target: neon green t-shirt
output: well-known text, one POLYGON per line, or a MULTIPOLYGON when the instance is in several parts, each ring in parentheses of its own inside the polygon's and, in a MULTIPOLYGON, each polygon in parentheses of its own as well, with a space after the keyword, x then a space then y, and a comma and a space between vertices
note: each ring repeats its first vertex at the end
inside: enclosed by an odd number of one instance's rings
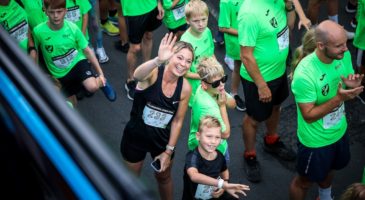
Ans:
MULTIPOLYGON (((91 8, 91 5, 89 1, 87 0, 66 0, 66 4, 67 12, 65 16, 65 19, 70 21, 76 24, 82 32, 83 15, 87 14, 91 8)), ((86 28, 86 40, 89 40, 88 32, 86 28)))
MULTIPOLYGON (((221 130, 223 133, 226 129, 226 127, 221 116, 219 107, 217 103, 211 95, 205 91, 200 87, 199 87, 196 92, 192 105, 192 111, 190 127, 190 132, 188 140, 188 146, 189 150, 191 150, 195 149, 198 145, 199 144, 197 139, 196 138, 196 132, 198 131, 200 119, 205 116, 208 115, 212 116, 218 119, 222 127, 221 126, 221 130)), ((227 143, 226 139, 222 139, 220 145, 216 148, 224 155, 227 149, 227 143)))
POLYGON ((0 23, 3 28, 8 32, 10 36, 16 40, 21 48, 22 49, 26 52, 27 52, 28 44, 28 27, 29 29, 27 15, 24 9, 14 0, 10 0, 9 4, 6 6, 1 6, 0 4, 0 23))
MULTIPOLYGON (((315 105, 320 105, 330 100, 337 95, 338 85, 341 81, 341 74, 345 77, 354 72, 352 67, 351 56, 348 50, 344 55, 344 58, 340 60, 335 60, 330 64, 326 64, 320 61, 315 52, 305 57, 298 65, 294 73, 292 84, 292 91, 295 97, 296 103, 315 103, 315 105)), ((344 103, 343 103, 324 117, 312 123, 307 123, 303 118, 299 108, 297 105, 298 128, 297 133, 300 142, 307 147, 314 148, 326 146, 334 143, 340 139, 345 133, 347 126, 344 103)))
POLYGON ((364 169, 362 181, 363 184, 365 184, 365 167, 364 169))
MULTIPOLYGON (((194 50, 194 53, 195 57, 193 62, 189 70, 190 72, 197 73, 197 68, 200 58, 205 57, 210 57, 214 55, 214 44, 212 36, 212 34, 209 28, 207 27, 201 35, 202 36, 198 38, 191 34, 190 31, 187 31, 182 35, 180 40, 183 41, 187 42, 191 44, 194 50)), ((188 80, 192 88, 192 91, 189 103, 189 107, 190 106, 192 105, 192 101, 194 98, 195 93, 200 84, 201 81, 196 79, 192 79, 188 78, 187 80, 188 80)))
POLYGON ((162 4, 165 11, 163 22, 166 27, 170 29, 174 29, 186 24, 185 11, 185 7, 188 2, 188 0, 180 0, 177 5, 173 8, 171 8, 173 0, 162 0, 162 4))
POLYGON ((22 0, 22 2, 24 6, 25 12, 26 10, 29 25, 31 29, 32 29, 38 25, 39 24, 48 20, 48 18, 46 14, 43 10, 43 1, 41 0, 22 0))
MULTIPOLYGON (((280 77, 284 74, 286 67, 286 60, 288 55, 289 45, 289 30, 287 26, 287 20, 284 1, 280 0, 275 1, 261 0, 245 0, 242 4, 238 16, 238 31, 239 35, 238 38, 240 46, 254 47, 253 53, 259 69, 263 77, 266 82, 273 80, 280 77)), ((240 75, 247 80, 253 82, 253 81, 243 64, 240 70, 240 75)))
MULTIPOLYGON (((237 16, 243 0, 221 0, 220 3, 220 10, 219 17, 218 26, 222 28, 232 28, 237 30, 238 29, 238 25, 237 16)), ((224 38, 225 42, 226 52, 227 55, 235 60, 240 60, 240 47, 238 41, 238 37, 230 34, 224 33, 224 38)))
POLYGON ((61 78, 67 74, 80 60, 86 59, 83 51, 88 45, 88 43, 81 31, 74 23, 65 20, 63 27, 59 30, 55 31, 50 29, 46 22, 43 23, 34 28, 34 37, 36 44, 40 48, 42 52, 48 69, 52 75, 56 78, 61 78))
POLYGON ((148 13, 157 7, 157 0, 121 0, 121 4, 123 11, 123 15, 126 16, 137 16, 142 15, 148 13))
POLYGON ((358 0, 358 3, 357 14, 356 18, 358 22, 356 29, 354 40, 353 42, 354 46, 360 49, 365 50, 365 0, 358 0))

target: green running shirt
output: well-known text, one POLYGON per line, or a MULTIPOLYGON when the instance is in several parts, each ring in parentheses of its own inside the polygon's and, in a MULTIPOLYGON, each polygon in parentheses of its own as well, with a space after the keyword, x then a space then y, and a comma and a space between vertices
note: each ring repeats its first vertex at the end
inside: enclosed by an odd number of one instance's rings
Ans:
MULTIPOLYGON (((365 50, 365 0, 358 0, 358 3, 357 14, 356 18, 358 22, 356 29, 354 40, 353 42, 354 46, 362 50, 365 50)), ((364 54, 363 56, 365 56, 364 54)))
POLYGON ((148 13, 157 7, 157 0, 121 0, 121 4, 124 16, 137 16, 142 15, 148 13))

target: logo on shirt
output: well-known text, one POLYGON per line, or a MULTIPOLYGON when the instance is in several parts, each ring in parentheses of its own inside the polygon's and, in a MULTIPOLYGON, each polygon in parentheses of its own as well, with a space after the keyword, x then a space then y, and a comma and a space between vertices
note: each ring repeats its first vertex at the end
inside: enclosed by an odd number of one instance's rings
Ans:
POLYGON ((265 16, 268 16, 270 11, 269 8, 266 12, 265 16))
POLYGON ((277 21, 275 17, 274 17, 270 20, 270 24, 275 28, 279 27, 278 26, 278 25, 277 21))
POLYGON ((341 66, 341 64, 339 64, 335 66, 335 69, 338 70, 341 66))
POLYGON ((173 101, 172 104, 176 104, 180 102, 178 101, 173 101))
POLYGON ((52 53, 53 51, 53 45, 45 45, 45 48, 48 53, 52 53))
POLYGON ((327 96, 329 92, 329 85, 327 84, 323 86, 321 90, 323 96, 327 96))
POLYGON ((0 15, 0 18, 4 18, 5 17, 7 13, 4 13, 0 15))
POLYGON ((45 38, 46 42, 47 41, 51 39, 50 35, 49 37, 45 38))
POLYGON ((61 36, 64 38, 69 38, 70 36, 70 34, 65 34, 61 36))
POLYGON ((9 29, 8 22, 9 21, 5 20, 0 24, 2 25, 4 29, 8 30, 9 29))
POLYGON ((323 81, 326 75, 327 74, 322 74, 322 75, 319 80, 322 81, 323 81))

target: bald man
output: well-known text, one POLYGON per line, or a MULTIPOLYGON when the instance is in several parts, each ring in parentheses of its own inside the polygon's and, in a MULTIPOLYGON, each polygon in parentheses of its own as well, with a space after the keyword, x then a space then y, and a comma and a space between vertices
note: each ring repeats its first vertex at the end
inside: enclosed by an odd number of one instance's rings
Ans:
POLYGON ((294 178, 290 186, 290 200, 304 200, 307 191, 313 182, 319 184, 319 200, 331 200, 331 187, 334 171, 344 168, 350 161, 349 138, 346 132, 347 126, 345 111, 344 102, 353 98, 363 91, 363 86, 361 86, 361 81, 364 75, 355 74, 352 66, 351 57, 346 45, 347 38, 345 30, 339 25, 331 21, 327 20, 318 25, 315 31, 316 47, 315 51, 304 58, 299 64, 294 73, 292 85, 292 90, 297 104, 298 126, 297 134, 299 139, 298 150, 297 170, 298 174, 294 178))

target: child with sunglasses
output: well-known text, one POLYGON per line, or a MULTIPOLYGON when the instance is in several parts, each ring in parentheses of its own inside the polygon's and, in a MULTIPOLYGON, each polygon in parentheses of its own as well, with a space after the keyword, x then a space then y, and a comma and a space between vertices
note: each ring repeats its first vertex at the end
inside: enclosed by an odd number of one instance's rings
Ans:
POLYGON ((195 149, 198 145, 198 141, 196 137, 196 133, 198 130, 199 121, 205 116, 208 115, 212 116, 218 119, 221 124, 222 140, 217 148, 225 157, 228 164, 229 158, 227 139, 228 139, 230 135, 230 125, 227 111, 227 107, 230 108, 235 108, 236 104, 234 99, 226 92, 224 86, 227 80, 227 75, 224 74, 223 68, 219 62, 213 57, 206 57, 201 59, 199 63, 198 62, 197 72, 202 79, 201 84, 198 88, 192 101, 192 114, 191 119, 190 132, 188 140, 188 146, 189 150, 195 149))

